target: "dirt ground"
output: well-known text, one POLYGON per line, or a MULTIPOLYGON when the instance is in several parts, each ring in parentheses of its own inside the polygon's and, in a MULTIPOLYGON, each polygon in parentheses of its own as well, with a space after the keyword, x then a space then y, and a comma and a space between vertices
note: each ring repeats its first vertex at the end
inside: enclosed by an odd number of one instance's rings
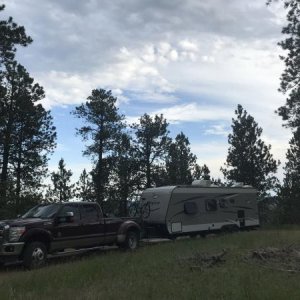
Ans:
POLYGON ((250 252, 245 258, 246 261, 260 266, 276 270, 296 273, 300 272, 300 246, 292 244, 291 245, 281 248, 270 247, 255 249, 250 252))

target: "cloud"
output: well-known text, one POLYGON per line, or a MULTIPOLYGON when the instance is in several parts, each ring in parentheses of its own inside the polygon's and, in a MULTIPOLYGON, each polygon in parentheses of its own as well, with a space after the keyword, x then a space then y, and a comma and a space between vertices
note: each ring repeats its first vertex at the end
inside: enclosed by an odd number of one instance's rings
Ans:
MULTIPOLYGON (((159 1, 147 0, 88 0, 84 1, 60 0, 3 0, 7 7, 3 15, 12 15, 16 22, 25 26, 26 30, 34 39, 34 43, 27 48, 18 50, 17 59, 26 66, 31 75, 45 88, 46 96, 43 102, 47 108, 82 103, 90 94, 92 89, 99 88, 111 89, 118 98, 118 104, 127 114, 129 120, 137 120, 137 114, 142 111, 153 115, 163 113, 171 123, 197 125, 210 122, 206 127, 206 137, 225 138, 226 130, 230 125, 237 104, 240 103, 258 122, 264 131, 264 136, 273 146, 275 156, 283 159, 289 136, 281 126, 281 119, 273 112, 284 103, 284 97, 277 93, 279 79, 283 66, 277 57, 281 52, 277 46, 285 14, 280 1, 267 8, 264 1, 216 0, 209 1, 199 0, 174 1, 164 0, 159 1)), ((213 153, 218 161, 225 153, 213 153)), ((211 155, 208 159, 216 165, 211 155)))
POLYGON ((199 122, 215 120, 223 120, 228 118, 230 111, 222 106, 218 108, 214 106, 200 105, 196 103, 186 103, 188 104, 176 105, 169 108, 165 108, 152 112, 153 115, 158 114, 163 114, 167 120, 171 123, 186 122, 199 122))
POLYGON ((225 136, 227 137, 231 131, 225 124, 215 124, 217 125, 213 125, 209 128, 205 130, 205 134, 208 135, 218 135, 225 136))

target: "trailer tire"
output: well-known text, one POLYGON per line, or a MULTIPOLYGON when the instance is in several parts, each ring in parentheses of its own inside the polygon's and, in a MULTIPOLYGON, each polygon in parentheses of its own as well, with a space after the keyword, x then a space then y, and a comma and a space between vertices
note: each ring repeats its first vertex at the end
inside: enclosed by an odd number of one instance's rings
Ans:
POLYGON ((194 239, 198 237, 198 233, 190 233, 189 236, 191 239, 194 239))
POLYGON ((139 233, 140 232, 131 230, 127 232, 125 241, 124 243, 120 245, 120 247, 126 250, 128 250, 133 251, 137 249, 139 245, 139 233))
POLYGON ((24 250, 23 257, 23 266, 27 269, 35 269, 43 267, 46 263, 47 257, 47 249, 44 243, 40 242, 30 242, 30 243, 26 245, 24 250))
POLYGON ((226 225, 221 228, 221 232, 226 233, 224 234, 228 233, 232 233, 237 232, 239 231, 239 227, 236 225, 226 225))

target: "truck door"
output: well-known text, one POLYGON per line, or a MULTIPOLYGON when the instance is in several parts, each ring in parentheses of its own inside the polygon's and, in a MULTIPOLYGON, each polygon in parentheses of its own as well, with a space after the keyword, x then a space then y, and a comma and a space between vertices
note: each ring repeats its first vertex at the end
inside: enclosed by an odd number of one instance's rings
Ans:
POLYGON ((101 210, 97 204, 91 204, 81 204, 80 207, 81 217, 82 229, 82 233, 84 237, 84 242, 85 246, 90 247, 105 243, 105 230, 104 221, 101 210))
POLYGON ((80 218, 80 214, 78 204, 72 203, 63 205, 55 219, 55 223, 53 235, 54 239, 52 247, 54 249, 74 248, 79 244, 82 233, 81 230, 80 218), (66 217, 66 213, 73 212, 73 217, 69 218, 66 217))

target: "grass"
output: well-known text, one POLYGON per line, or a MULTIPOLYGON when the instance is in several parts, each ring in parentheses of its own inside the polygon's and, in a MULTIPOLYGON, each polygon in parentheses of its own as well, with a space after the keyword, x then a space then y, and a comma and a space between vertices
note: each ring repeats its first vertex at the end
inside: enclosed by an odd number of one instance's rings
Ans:
POLYGON ((244 263, 243 257, 252 249, 269 246, 276 247, 282 247, 294 243, 300 244, 300 228, 276 229, 254 231, 206 238, 177 240, 178 241, 142 247, 134 253, 126 253, 119 251, 101 251, 91 255, 58 263, 52 263, 45 268, 34 271, 24 271, 20 268, 9 268, 0 270, 0 299, 121 299, 282 299, 300 299, 300 273, 292 274, 263 268, 256 265, 244 263), (201 271, 192 271, 187 264, 186 266, 179 262, 179 257, 188 257, 199 251, 208 252, 219 252, 224 248, 229 250, 224 264, 201 271))

